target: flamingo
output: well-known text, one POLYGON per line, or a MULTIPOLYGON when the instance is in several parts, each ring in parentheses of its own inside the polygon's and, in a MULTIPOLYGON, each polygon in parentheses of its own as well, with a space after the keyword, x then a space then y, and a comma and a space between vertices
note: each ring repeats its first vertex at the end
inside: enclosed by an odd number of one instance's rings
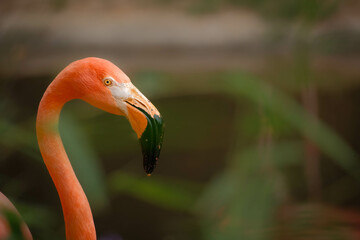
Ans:
MULTIPOLYGON (((125 116, 129 121, 140 142, 143 158, 143 166, 147 175, 151 175, 156 166, 162 145, 164 130, 162 118, 159 112, 149 100, 132 84, 128 76, 110 61, 99 58, 89 57, 71 63, 57 75, 48 87, 43 96, 39 105, 36 122, 37 139, 42 157, 57 190, 63 210, 67 240, 96 240, 96 232, 92 214, 88 200, 73 170, 62 143, 58 129, 59 118, 61 110, 65 103, 73 99, 80 99, 96 107, 112 114, 125 116)), ((9 200, 1 194, 0 199, 0 210, 2 205, 16 212, 9 200)), ((0 223, 0 237, 10 233, 6 225, 0 223)), ((26 225, 21 227, 25 239, 33 239, 26 225)))

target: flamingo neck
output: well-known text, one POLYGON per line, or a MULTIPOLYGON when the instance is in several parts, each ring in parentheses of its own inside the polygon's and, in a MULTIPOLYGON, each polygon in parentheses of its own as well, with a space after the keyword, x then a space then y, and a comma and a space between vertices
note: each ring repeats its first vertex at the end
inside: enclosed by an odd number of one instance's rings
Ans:
POLYGON ((63 145, 58 130, 58 125, 60 113, 63 106, 67 101, 71 100, 69 96, 58 94, 66 92, 66 89, 57 89, 55 84, 51 84, 44 94, 39 106, 36 124, 37 136, 41 154, 59 195, 63 211, 65 223, 66 235, 67 240, 96 240, 96 233, 92 214, 88 200, 74 172, 63 145))

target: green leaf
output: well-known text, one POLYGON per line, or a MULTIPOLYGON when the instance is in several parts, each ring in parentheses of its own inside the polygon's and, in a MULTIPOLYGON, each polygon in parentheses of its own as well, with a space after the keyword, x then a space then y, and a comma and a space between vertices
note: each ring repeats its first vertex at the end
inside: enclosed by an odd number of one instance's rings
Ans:
POLYGON ((156 176, 151 177, 134 175, 120 171, 118 171, 109 176, 109 184, 111 189, 116 192, 127 194, 144 201, 167 209, 183 211, 190 211, 192 208, 198 195, 200 188, 193 183, 188 183, 166 179, 156 176))
POLYGON ((319 148, 340 166, 356 179, 360 181, 360 165, 359 158, 355 152, 333 131, 323 122, 310 116, 304 108, 284 93, 271 86, 251 75, 242 73, 233 73, 226 76, 225 84, 220 86, 227 92, 232 94, 237 97, 243 96, 254 103, 254 104, 262 106, 266 111, 270 111, 277 114, 290 124, 304 136, 316 143, 319 148))
POLYGON ((14 124, 9 121, 0 118, 0 144, 6 147, 8 150, 19 151, 28 156, 34 159, 41 160, 41 156, 38 148, 35 131, 35 122, 34 125, 34 131, 32 132, 26 129, 19 124, 14 124))
POLYGON ((105 189, 103 169, 102 168, 99 160, 88 139, 88 138, 78 122, 68 113, 64 112, 61 116, 60 123, 60 131, 65 148, 75 172, 90 202, 92 209, 98 210, 106 205, 108 201, 105 189))
POLYGON ((11 240, 24 240, 21 228, 22 222, 21 218, 18 215, 18 214, 13 211, 6 209, 1 209, 1 211, 0 215, 3 215, 7 221, 8 225, 9 223, 10 232, 10 236, 6 239, 11 240))
POLYGON ((206 190, 197 205, 198 212, 202 219, 204 231, 206 239, 215 240, 219 239, 224 240, 240 239, 245 240, 259 240, 270 239, 270 234, 266 231, 273 226, 275 210, 279 203, 278 198, 279 192, 283 191, 282 180, 276 171, 267 171, 264 165, 263 160, 259 155, 252 154, 252 150, 243 154, 234 155, 232 160, 236 164, 229 168, 211 183, 206 190))

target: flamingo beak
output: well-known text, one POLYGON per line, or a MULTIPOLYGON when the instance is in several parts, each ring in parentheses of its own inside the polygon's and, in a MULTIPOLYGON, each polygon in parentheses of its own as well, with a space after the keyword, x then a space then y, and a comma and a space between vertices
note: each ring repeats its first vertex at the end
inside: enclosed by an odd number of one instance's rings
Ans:
POLYGON ((160 154, 164 133, 164 125, 163 120, 159 112, 147 98, 138 90, 134 87, 132 90, 132 94, 133 98, 125 101, 126 102, 128 114, 127 115, 129 120, 132 127, 136 133, 139 139, 142 151, 143 159, 143 166, 146 173, 147 173, 149 177, 154 170, 157 164, 158 159, 160 154))

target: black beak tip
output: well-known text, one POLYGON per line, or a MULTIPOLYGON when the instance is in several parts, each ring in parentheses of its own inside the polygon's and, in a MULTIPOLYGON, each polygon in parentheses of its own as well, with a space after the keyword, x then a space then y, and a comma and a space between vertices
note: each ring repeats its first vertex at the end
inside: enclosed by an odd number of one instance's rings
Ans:
POLYGON ((152 174, 152 173, 154 170, 156 166, 156 164, 145 164, 144 162, 144 168, 145 172, 147 175, 152 174))
POLYGON ((158 115, 154 115, 154 119, 148 115, 147 116, 148 124, 144 132, 139 140, 142 148, 143 160, 143 166, 145 171, 148 175, 153 172, 157 164, 159 158, 163 140, 164 132, 164 126, 162 118, 158 115))
POLYGON ((153 172, 157 164, 159 158, 163 140, 165 127, 163 120, 161 116, 156 114, 152 116, 147 112, 145 110, 130 103, 129 104, 143 113, 147 120, 147 124, 146 128, 139 139, 142 151, 143 157, 143 166, 145 171, 148 176, 153 172))

